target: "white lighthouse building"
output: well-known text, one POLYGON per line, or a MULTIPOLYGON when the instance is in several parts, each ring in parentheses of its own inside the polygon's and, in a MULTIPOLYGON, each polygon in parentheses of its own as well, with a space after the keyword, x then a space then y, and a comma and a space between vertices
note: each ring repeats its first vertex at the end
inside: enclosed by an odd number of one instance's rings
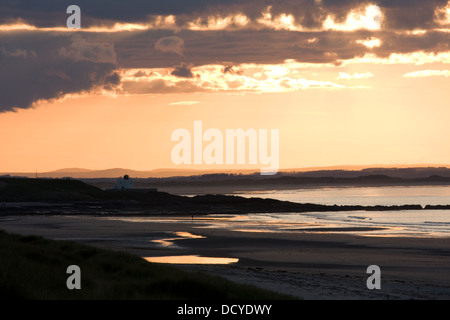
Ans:
POLYGON ((124 176, 119 178, 116 180, 116 184, 114 189, 117 190, 134 189, 134 181, 128 175, 124 175, 124 176))

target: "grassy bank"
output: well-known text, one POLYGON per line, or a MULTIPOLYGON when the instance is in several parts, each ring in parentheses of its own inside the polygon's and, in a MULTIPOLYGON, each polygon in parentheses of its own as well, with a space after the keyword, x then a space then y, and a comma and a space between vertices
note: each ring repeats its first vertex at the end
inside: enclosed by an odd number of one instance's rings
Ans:
POLYGON ((108 194, 104 191, 98 188, 77 180, 53 179, 39 179, 17 178, 0 178, 0 201, 12 202, 33 201, 73 201, 103 199, 108 199, 108 194))
POLYGON ((199 299, 203 300, 256 299, 284 299, 288 297, 247 285, 240 285, 218 277, 197 273, 189 273, 171 266, 149 263, 139 257, 124 253, 96 248, 69 241, 56 241, 34 236, 22 236, 10 234, 0 231, 0 299, 199 299), (69 290, 66 286, 66 280, 70 275, 65 273, 68 265, 78 265, 81 270, 81 290, 69 290))

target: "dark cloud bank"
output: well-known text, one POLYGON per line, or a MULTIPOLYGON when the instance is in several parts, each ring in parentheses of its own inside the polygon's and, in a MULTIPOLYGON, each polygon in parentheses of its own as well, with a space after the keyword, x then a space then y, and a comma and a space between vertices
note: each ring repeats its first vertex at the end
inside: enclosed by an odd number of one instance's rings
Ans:
POLYGON ((176 0, 154 1, 132 0, 125 1, 119 0, 80 0, 74 1, 58 0, 35 1, 31 0, 3 0, 0 5, 0 24, 19 18, 38 26, 65 26, 65 17, 60 15, 70 4, 75 4, 81 7, 85 26, 103 21, 103 23, 128 22, 143 22, 156 15, 175 15, 180 26, 194 18, 220 14, 225 15, 240 12, 252 19, 259 18, 261 14, 270 4, 274 16, 281 13, 292 14, 298 22, 307 27, 319 27, 326 16, 331 14, 342 21, 350 10, 365 4, 375 4, 381 7, 386 16, 386 27, 390 28, 409 29, 431 27, 435 25, 434 18, 435 9, 446 5, 448 0, 380 0, 368 1, 346 0, 284 0, 278 1, 256 0, 176 0))
POLYGON ((77 93, 98 88, 112 89, 121 82, 116 71, 117 66, 114 61, 114 52, 111 45, 97 42, 91 42, 78 36, 64 36, 60 37, 53 35, 41 34, 5 35, 0 33, 0 112, 9 111, 18 108, 28 108, 35 102, 42 99, 52 99, 59 98, 69 93, 77 93))
MULTIPOLYGON (((394 52, 406 53, 421 50, 432 52, 449 51, 450 36, 448 32, 431 31, 425 34, 414 35, 398 32, 417 28, 431 29, 436 27, 435 10, 445 5, 447 0, 420 1, 416 0, 381 0, 368 2, 347 0, 321 0, 244 1, 230 0, 106 1, 94 1, 80 0, 75 2, 82 9, 82 27, 93 25, 111 25, 117 22, 147 22, 158 15, 176 15, 179 26, 199 18, 203 22, 208 15, 244 13, 251 19, 259 18, 268 5, 272 5, 272 14, 291 13, 296 17, 297 22, 306 27, 319 27, 327 15, 331 14, 343 21, 350 10, 358 6, 370 3, 379 5, 384 13, 383 28, 379 31, 368 31, 340 32, 336 31, 300 32, 267 29, 257 30, 248 29, 231 31, 153 30, 119 33, 104 33, 37 31, 0 31, 0 112, 29 107, 38 100, 59 98, 69 93, 76 93, 101 88, 111 90, 121 82, 116 71, 121 68, 172 68, 172 75, 188 79, 196 76, 190 71, 193 66, 218 63, 223 64, 226 71, 231 72, 230 65, 244 63, 279 63, 287 59, 294 59, 300 62, 323 63, 335 63, 371 52, 383 58, 394 52), (382 42, 382 46, 371 49, 355 42, 377 36, 382 42)), ((64 11, 73 1, 43 1, 3 0, 0 4, 0 25, 20 20, 40 27, 65 26, 68 15, 64 11)), ((180 88, 167 87, 162 80, 151 84, 155 92, 171 92, 182 89, 187 92, 192 89, 188 83, 179 82, 180 88)))

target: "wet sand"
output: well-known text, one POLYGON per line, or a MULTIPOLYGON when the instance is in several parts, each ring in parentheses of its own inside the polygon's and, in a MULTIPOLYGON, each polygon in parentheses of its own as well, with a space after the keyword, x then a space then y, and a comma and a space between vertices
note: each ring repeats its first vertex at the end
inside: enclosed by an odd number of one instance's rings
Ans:
MULTIPOLYGON (((350 235, 340 230, 304 231, 285 233, 231 231, 223 229, 207 228, 187 218, 177 221, 172 218, 154 218, 159 221, 134 222, 84 216, 80 217, 66 216, 16 216, 0 218, 0 229, 13 233, 38 235, 53 239, 72 240, 109 249, 125 251, 144 257, 184 255, 198 255, 208 257, 238 258, 239 262, 228 265, 178 265, 183 269, 217 274, 237 282, 254 284, 261 287, 307 299, 450 299, 450 238, 371 237, 350 235), (369 290, 365 283, 369 276, 366 272, 368 265, 378 265, 381 269, 381 290, 369 290), (193 237, 179 232, 187 232, 200 237, 193 237)), ((370 234, 370 230, 360 230, 361 234, 370 234)))

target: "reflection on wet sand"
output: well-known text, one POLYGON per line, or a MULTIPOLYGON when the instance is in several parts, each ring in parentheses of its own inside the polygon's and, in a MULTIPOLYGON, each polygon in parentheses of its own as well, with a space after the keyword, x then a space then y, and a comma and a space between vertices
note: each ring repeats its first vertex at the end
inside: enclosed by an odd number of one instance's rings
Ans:
POLYGON ((156 263, 179 264, 230 264, 235 263, 239 261, 239 259, 235 258, 211 257, 203 257, 195 255, 182 255, 178 256, 171 256, 149 257, 144 257, 145 260, 149 262, 156 263))
MULTIPOLYGON (((450 219, 449 210, 432 209, 428 210, 418 210, 368 211, 363 210, 350 212, 342 211, 312 212, 298 213, 250 213, 246 215, 230 215, 212 214, 205 216, 197 216, 193 219, 184 216, 160 217, 154 216, 134 218, 112 217, 106 219, 133 222, 174 223, 187 226, 185 230, 191 228, 202 230, 221 229, 233 231, 248 232, 292 233, 307 232, 314 233, 327 232, 346 233, 363 236, 384 237, 439 237, 448 238, 450 234, 450 219)), ((165 246, 174 244, 162 242, 165 246)))
POLYGON ((169 238, 162 239, 152 240, 153 243, 156 243, 162 246, 167 248, 172 247, 170 248, 175 248, 178 246, 174 244, 174 241, 178 240, 187 239, 195 239, 206 238, 203 236, 199 235, 195 235, 191 233, 187 232, 175 232, 175 235, 177 235, 177 237, 169 238))

